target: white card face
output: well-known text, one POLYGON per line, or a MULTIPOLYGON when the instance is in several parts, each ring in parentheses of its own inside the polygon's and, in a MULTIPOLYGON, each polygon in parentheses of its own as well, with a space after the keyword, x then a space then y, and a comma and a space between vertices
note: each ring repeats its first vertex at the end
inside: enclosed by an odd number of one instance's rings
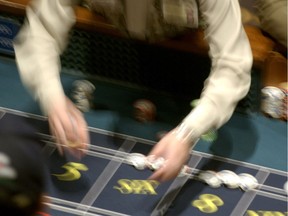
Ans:
POLYGON ((162 0, 162 11, 164 20, 169 24, 186 27, 191 28, 197 28, 198 26, 198 8, 196 0, 162 0))

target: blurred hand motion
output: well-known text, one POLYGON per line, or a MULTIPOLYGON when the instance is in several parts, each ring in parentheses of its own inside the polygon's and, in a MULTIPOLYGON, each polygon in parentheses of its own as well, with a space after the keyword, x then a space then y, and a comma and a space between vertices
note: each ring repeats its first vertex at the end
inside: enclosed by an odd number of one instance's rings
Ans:
POLYGON ((55 138, 56 143, 60 154, 63 155, 64 151, 66 150, 74 156, 80 159, 85 153, 89 146, 90 141, 86 122, 83 115, 72 102, 69 98, 66 97, 65 104, 57 103, 51 105, 48 114, 48 119, 51 133, 55 138))
POLYGON ((164 165, 153 173, 149 178, 150 179, 157 180, 161 182, 167 181, 177 177, 180 172, 182 168, 186 163, 188 159, 190 151, 190 146, 188 142, 187 144, 187 140, 182 140, 178 138, 180 137, 176 137, 176 133, 173 132, 175 129, 171 131, 160 140, 153 148, 149 155, 153 155, 153 157, 159 158, 161 157, 165 159, 165 161, 164 165))

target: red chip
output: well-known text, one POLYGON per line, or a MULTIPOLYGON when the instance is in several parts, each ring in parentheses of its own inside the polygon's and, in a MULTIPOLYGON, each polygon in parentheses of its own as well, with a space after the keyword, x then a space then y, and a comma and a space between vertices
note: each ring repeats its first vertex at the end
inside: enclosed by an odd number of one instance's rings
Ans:
POLYGON ((140 100, 136 100, 133 105, 134 109, 134 118, 137 120, 141 122, 147 122, 152 121, 155 119, 156 113, 156 108, 154 104, 149 100, 145 99, 138 99, 140 100))

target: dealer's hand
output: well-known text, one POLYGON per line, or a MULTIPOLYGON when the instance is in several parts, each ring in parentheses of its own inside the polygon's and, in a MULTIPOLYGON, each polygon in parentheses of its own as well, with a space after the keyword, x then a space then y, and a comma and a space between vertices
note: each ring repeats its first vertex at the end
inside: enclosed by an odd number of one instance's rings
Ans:
POLYGON ((57 148, 62 155, 65 148, 73 155, 78 158, 80 158, 84 155, 86 150, 88 149, 89 137, 87 126, 86 122, 83 115, 77 108, 70 100, 71 99, 66 98, 65 100, 57 101, 52 105, 50 105, 48 112, 48 118, 50 129, 52 136, 54 136, 57 143, 57 148))
POLYGON ((149 155, 153 155, 156 159, 161 157, 165 159, 166 161, 163 166, 154 172, 149 178, 150 179, 157 180, 161 182, 167 181, 177 177, 183 166, 187 162, 189 155, 190 150, 190 146, 186 139, 179 139, 176 134, 174 129, 164 136, 153 148, 149 155))

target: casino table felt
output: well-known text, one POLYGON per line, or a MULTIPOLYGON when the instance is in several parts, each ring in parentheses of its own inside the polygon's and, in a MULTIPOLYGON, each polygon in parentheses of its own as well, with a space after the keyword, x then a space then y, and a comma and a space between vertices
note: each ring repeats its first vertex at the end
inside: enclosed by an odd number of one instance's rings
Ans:
POLYGON ((287 172, 260 166, 196 151, 192 151, 188 166, 198 170, 211 170, 215 171, 230 170, 238 174, 243 173, 248 173, 256 177, 259 183, 259 189, 248 191, 243 191, 239 189, 231 189, 224 186, 213 188, 194 178, 179 177, 170 182, 162 183, 147 180, 152 171, 147 169, 141 171, 126 163, 123 156, 133 152, 147 154, 153 145, 153 141, 142 139, 135 137, 94 128, 90 128, 91 146, 86 157, 78 160, 69 155, 60 156, 49 136, 47 122, 43 117, 1 108, 0 128, 10 133, 32 136, 35 143, 42 146, 44 155, 47 161, 47 174, 46 178, 47 184, 47 196, 50 200, 47 204, 47 212, 53 216, 80 215, 84 213, 88 215, 172 215, 214 215, 218 216, 229 215, 256 215, 265 212, 274 215, 284 215, 287 210, 287 193, 282 189, 287 179, 287 172), (56 174, 64 174, 70 169, 79 174, 77 178, 70 177, 65 181, 58 179, 56 174))

